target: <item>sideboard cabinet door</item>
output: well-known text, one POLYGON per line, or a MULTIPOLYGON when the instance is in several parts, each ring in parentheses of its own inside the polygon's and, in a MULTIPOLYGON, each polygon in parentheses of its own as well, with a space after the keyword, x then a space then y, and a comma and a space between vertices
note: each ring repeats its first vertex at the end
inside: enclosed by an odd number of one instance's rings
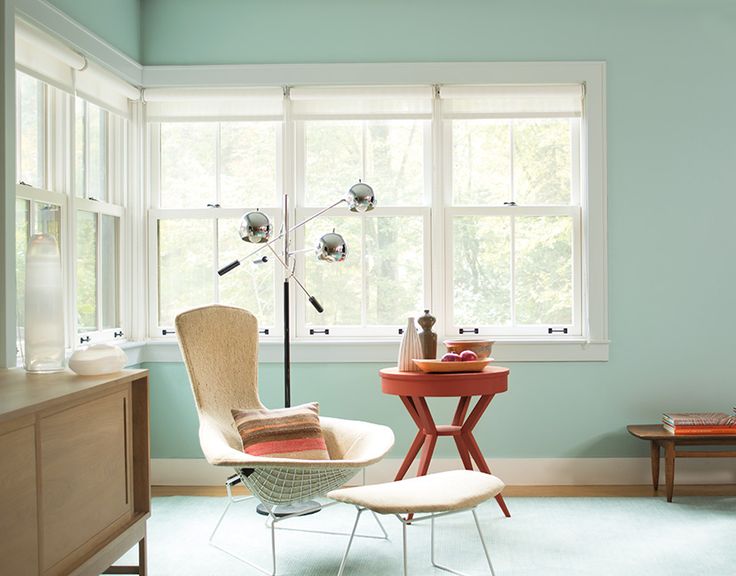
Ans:
POLYGON ((40 421, 41 527, 42 541, 41 568, 44 575, 65 574, 68 567, 89 554, 132 517, 131 479, 130 390, 129 384, 115 392, 42 417, 40 421))
POLYGON ((35 434, 32 423, 21 428, 0 434, 0 453, 2 457, 0 464, 0 536, 0 574, 18 576, 36 575, 38 571, 36 483, 35 434))

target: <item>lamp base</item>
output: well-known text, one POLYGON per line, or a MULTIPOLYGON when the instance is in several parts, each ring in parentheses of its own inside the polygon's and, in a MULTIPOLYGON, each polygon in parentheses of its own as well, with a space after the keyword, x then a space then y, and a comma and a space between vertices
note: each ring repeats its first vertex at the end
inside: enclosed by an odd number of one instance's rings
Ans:
POLYGON ((280 505, 273 508, 271 513, 268 508, 262 504, 260 504, 256 507, 256 511, 260 514, 266 516, 272 513, 275 517, 279 518, 292 515, 297 515, 301 516, 310 515, 319 512, 322 507, 320 503, 316 501, 312 500, 308 501, 285 505, 280 505))

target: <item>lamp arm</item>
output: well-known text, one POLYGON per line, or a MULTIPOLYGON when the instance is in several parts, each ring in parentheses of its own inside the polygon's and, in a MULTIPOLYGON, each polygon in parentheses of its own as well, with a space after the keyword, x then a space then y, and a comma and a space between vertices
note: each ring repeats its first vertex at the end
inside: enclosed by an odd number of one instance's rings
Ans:
POLYGON ((218 270, 218 275, 222 276, 226 274, 243 263, 243 261, 247 260, 251 258, 256 254, 280 239, 285 235, 282 231, 280 234, 266 243, 261 245, 253 251, 246 256, 239 260, 235 260, 228 264, 218 270))
POLYGON ((306 294, 310 302, 315 308, 321 314, 324 310, 320 303, 316 299, 316 298, 309 293, 306 288, 302 283, 295 275, 293 271, 290 271, 287 265, 284 261, 273 248, 274 247, 269 246, 269 248, 277 260, 289 273, 289 278, 293 278, 302 291, 306 294))
POLYGON ((303 226, 307 223, 311 221, 339 205, 339 204, 348 202, 344 197, 331 205, 321 210, 313 215, 298 223, 289 229, 289 233, 290 233, 303 226))

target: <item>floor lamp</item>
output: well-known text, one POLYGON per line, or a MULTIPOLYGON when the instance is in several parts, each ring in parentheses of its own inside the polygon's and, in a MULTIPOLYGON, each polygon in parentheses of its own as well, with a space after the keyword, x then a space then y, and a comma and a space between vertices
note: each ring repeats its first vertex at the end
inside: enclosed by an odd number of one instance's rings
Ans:
MULTIPOLYGON (((311 249, 292 251, 290 245, 292 233, 323 214, 342 204, 346 204, 351 212, 368 212, 376 207, 376 198, 371 186, 359 181, 350 188, 345 196, 306 219, 290 227, 288 219, 288 198, 286 193, 283 197, 283 223, 281 231, 274 238, 272 225, 267 215, 257 210, 246 213, 241 219, 239 233, 242 240, 259 246, 243 258, 232 262, 218 270, 218 275, 223 276, 244 262, 259 264, 268 262, 269 256, 265 255, 253 260, 257 254, 267 249, 284 270, 283 297, 284 402, 286 408, 291 406, 290 371, 291 367, 290 348, 290 306, 289 302, 290 284, 292 279, 304 293, 317 312, 322 313, 324 309, 315 297, 309 293, 303 282, 298 279, 290 262, 297 254, 311 249), (280 253, 273 246, 280 240, 282 244, 280 253)), ((329 263, 342 262, 347 256, 347 246, 343 237, 334 231, 322 235, 314 251, 318 259, 329 263)), ((279 511, 277 515, 295 514, 294 506, 290 506, 288 511, 279 511)), ((309 507, 318 512, 320 506, 316 503, 310 503, 309 507)), ((268 514, 263 507, 259 512, 268 514)))

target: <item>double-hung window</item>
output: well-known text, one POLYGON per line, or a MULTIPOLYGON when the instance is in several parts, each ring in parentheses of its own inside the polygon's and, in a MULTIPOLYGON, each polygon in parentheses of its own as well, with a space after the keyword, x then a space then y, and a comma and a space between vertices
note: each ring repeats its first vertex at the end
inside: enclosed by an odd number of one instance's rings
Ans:
POLYGON ((129 101, 139 99, 139 91, 65 45, 21 20, 16 20, 17 114, 17 149, 16 230, 19 337, 22 338, 24 314, 25 251, 29 237, 36 233, 51 233, 59 243, 64 281, 67 345, 72 347, 82 343, 123 337, 122 273, 123 221, 128 190, 129 101))
POLYGON ((291 88, 291 110, 295 130, 296 220, 305 220, 342 197, 353 184, 361 180, 372 186, 376 195, 378 209, 360 215, 336 209, 308 223, 297 235, 298 247, 305 249, 316 246, 321 234, 335 230, 345 238, 349 254, 344 262, 328 265, 310 257, 297 260, 297 269, 304 277, 309 290, 325 308, 319 315, 302 294, 297 301, 297 336, 318 338, 331 337, 363 338, 397 336, 404 319, 422 309, 430 299, 430 210, 432 191, 432 140, 431 136, 432 90, 431 86, 299 88, 291 88))
POLYGON ((16 168, 18 179, 15 207, 16 231, 15 235, 16 257, 17 331, 19 348, 23 340, 25 323, 25 262, 28 243, 33 234, 48 234, 54 237, 62 255, 63 251, 62 236, 62 212, 66 204, 66 197, 63 193, 52 190, 52 166, 56 166, 58 158, 50 144, 50 136, 58 127, 59 117, 53 111, 58 103, 65 95, 42 80, 19 70, 16 74, 16 168))
POLYGON ((79 96, 75 98, 74 115, 75 168, 74 173, 75 262, 76 328, 80 342, 89 342, 98 339, 106 340, 122 337, 120 289, 121 285, 122 221, 124 215, 127 175, 127 140, 128 120, 79 96))
POLYGON ((583 336, 582 264, 581 125, 583 94, 581 85, 561 86, 447 86, 440 89, 443 124, 443 147, 445 262, 445 310, 450 334, 485 334, 497 337, 583 336))
POLYGON ((281 197, 283 186, 283 89, 273 88, 232 90, 147 90, 145 96, 150 148, 150 173, 152 208, 149 213, 150 269, 150 326, 153 337, 171 333, 176 315, 186 309, 215 302, 247 308, 256 314, 263 333, 274 335, 280 293, 276 288, 278 275, 273 265, 248 265, 237 273, 219 277, 215 272, 224 264, 242 257, 255 247, 239 238, 240 217, 248 210, 261 210, 269 216, 275 228, 279 227, 281 197))
POLYGON ((73 186, 75 271, 76 331, 80 342, 91 342, 124 337, 123 324, 125 308, 122 296, 122 277, 125 209, 127 202, 128 186, 130 112, 129 100, 136 97, 137 90, 93 66, 89 74, 84 71, 77 75, 74 105, 73 139, 74 143, 74 182, 73 186))

